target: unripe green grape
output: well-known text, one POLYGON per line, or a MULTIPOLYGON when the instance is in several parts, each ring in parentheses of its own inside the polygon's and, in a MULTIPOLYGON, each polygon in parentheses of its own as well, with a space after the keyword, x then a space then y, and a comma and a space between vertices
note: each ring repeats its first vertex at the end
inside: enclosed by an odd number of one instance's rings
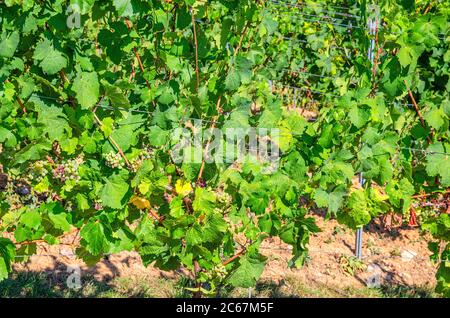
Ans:
POLYGON ((104 155, 105 163, 108 166, 113 169, 118 168, 120 168, 124 166, 124 163, 122 158, 119 153, 115 153, 111 151, 111 152, 108 153, 104 155))

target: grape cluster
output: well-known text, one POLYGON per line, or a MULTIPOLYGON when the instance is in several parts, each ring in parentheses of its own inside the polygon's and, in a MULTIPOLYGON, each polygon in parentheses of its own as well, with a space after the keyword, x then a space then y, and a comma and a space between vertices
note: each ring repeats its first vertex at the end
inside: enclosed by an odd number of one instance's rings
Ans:
POLYGON ((14 177, 11 177, 12 181, 7 183, 3 190, 5 193, 4 199, 12 209, 19 208, 24 205, 29 205, 31 204, 37 206, 38 202, 38 198, 34 196, 31 188, 26 182, 22 180, 14 179, 14 177))
POLYGON ((218 279, 221 281, 225 279, 228 273, 224 265, 222 264, 218 264, 207 274, 208 278, 212 280, 214 279, 218 279))
POLYGON ((216 197, 219 203, 221 203, 225 205, 226 206, 230 205, 232 202, 232 196, 226 192, 222 190, 220 190, 216 192, 216 197))
POLYGON ((131 160, 130 161, 132 171, 134 172, 138 171, 143 162, 151 157, 151 150, 149 149, 143 149, 139 155, 131 160))
POLYGON ((64 163, 59 165, 53 170, 53 174, 54 178, 58 179, 62 182, 64 182, 69 179, 72 180, 79 181, 80 177, 78 173, 78 169, 80 165, 84 163, 84 157, 81 153, 77 158, 68 160, 64 163))
POLYGON ((207 185, 205 181, 201 178, 199 178, 196 182, 196 186, 198 187, 205 188, 207 185))
POLYGON ((27 179, 31 181, 35 181, 38 183, 48 174, 47 163, 44 161, 39 160, 41 161, 37 161, 30 165, 27 177, 27 179))
POLYGON ((0 174, 0 191, 5 191, 7 187, 8 183, 8 175, 4 174, 0 174))
POLYGON ((93 207, 96 211, 104 210, 103 209, 103 207, 101 202, 99 201, 101 200, 98 200, 94 202, 93 207))
POLYGON ((111 151, 103 156, 106 162, 106 165, 112 168, 113 169, 117 168, 121 168, 125 166, 123 159, 119 153, 115 153, 111 151))
POLYGON ((10 186, 9 184, 6 190, 5 202, 13 209, 19 208, 22 204, 22 202, 20 196, 13 190, 12 183, 10 186))

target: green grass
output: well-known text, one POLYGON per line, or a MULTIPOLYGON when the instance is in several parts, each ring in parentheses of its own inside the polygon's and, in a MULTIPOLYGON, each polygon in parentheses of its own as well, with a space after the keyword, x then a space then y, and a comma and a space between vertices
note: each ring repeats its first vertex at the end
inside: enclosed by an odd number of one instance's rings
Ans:
MULTIPOLYGON (((168 279, 161 277, 147 277, 143 276, 119 277, 106 282, 97 281, 92 277, 82 277, 82 286, 79 290, 70 289, 66 286, 64 277, 54 278, 51 274, 30 272, 15 272, 6 280, 0 282, 0 297, 61 298, 82 298, 87 297, 110 298, 128 298, 137 297, 141 298, 180 297, 190 297, 190 293, 185 289, 191 282, 184 278, 168 279)), ((397 285, 390 286, 386 285, 379 288, 369 288, 365 287, 359 288, 340 288, 315 282, 304 283, 300 281, 293 275, 287 277, 279 283, 268 281, 260 281, 252 293, 252 297, 271 297, 275 298, 284 297, 317 298, 343 297, 356 298, 422 298, 439 297, 432 289, 397 285)), ((222 288, 219 292, 218 297, 248 297, 248 289, 238 288, 222 288)))
POLYGON ((120 278, 116 278, 108 282, 97 281, 92 277, 82 277, 82 287, 79 289, 71 289, 66 286, 64 279, 56 279, 51 275, 43 273, 25 272, 11 274, 9 279, 0 282, 0 297, 11 297, 48 298, 79 298, 87 297, 110 298, 121 298, 144 297, 148 298, 161 297, 179 297, 179 292, 175 281, 170 281, 163 278, 130 277, 120 278))

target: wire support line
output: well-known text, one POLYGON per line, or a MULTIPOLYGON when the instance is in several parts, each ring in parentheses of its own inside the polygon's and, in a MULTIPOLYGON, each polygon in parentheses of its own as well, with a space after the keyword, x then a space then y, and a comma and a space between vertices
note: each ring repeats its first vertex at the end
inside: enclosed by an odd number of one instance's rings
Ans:
MULTIPOLYGON (((280 86, 277 81, 271 81, 274 83, 274 87, 279 86, 282 88, 290 88, 288 89, 307 91, 325 96, 330 96, 340 98, 344 96, 325 92, 307 87, 299 87, 288 85, 281 84, 280 86)), ((111 106, 107 104, 99 104, 98 107, 104 109, 116 111, 123 111, 131 113, 140 113, 144 114, 153 115, 159 111, 147 111, 136 109, 130 109, 121 107, 117 107, 111 106)), ((191 117, 185 117, 182 121, 191 120, 212 123, 215 121, 213 120, 203 119, 191 117)), ((117 123, 117 125, 122 125, 143 124, 148 122, 148 120, 143 120, 135 122, 127 123, 117 123)), ((34 94, 31 96, 39 98, 53 100, 61 100, 58 98, 34 94)), ((240 109, 235 109, 229 112, 225 112, 221 115, 228 116, 240 109)), ((414 104, 404 104, 392 103, 388 105, 402 105, 412 107, 414 104)), ((320 102, 315 100, 311 100, 314 102, 320 102)), ((449 155, 446 153, 442 153, 440 154, 449 155)), ((438 155, 439 153, 434 152, 438 155)), ((406 149, 411 149, 410 147, 406 149)))
POLYGON ((338 78, 339 77, 335 77, 326 75, 312 73, 300 70, 294 70, 285 67, 280 69, 276 69, 272 67, 267 67, 266 70, 270 70, 278 72, 282 71, 294 73, 302 74, 313 77, 321 78, 332 79, 334 80, 338 78))
MULTIPOLYGON (((123 111, 133 113, 141 113, 151 115, 153 115, 157 113, 161 113, 163 112, 155 111, 147 111, 136 109, 129 109, 127 108, 110 106, 109 104, 98 104, 97 107, 104 109, 112 110, 117 111, 123 111)), ((187 120, 191 120, 211 123, 215 120, 211 120, 191 117, 184 117, 184 121, 187 120)), ((61 99, 59 98, 51 97, 34 94, 31 96, 44 99, 54 100, 57 101, 61 101, 61 99)), ((119 125, 128 125, 146 123, 148 122, 148 120, 144 120, 142 121, 127 123, 116 123, 119 125)), ((221 115, 226 116, 231 115, 233 112, 241 110, 241 109, 236 108, 238 109, 232 109, 234 110, 227 112, 225 112, 221 115)))
MULTIPOLYGON (((63 253, 58 253, 34 254, 24 254, 15 256, 16 259, 20 259, 32 257, 57 257, 61 258, 66 257, 77 257, 76 253, 63 253)), ((306 251, 309 254, 315 254, 332 255, 344 257, 352 257, 355 255, 339 251, 329 251, 317 249, 310 249, 306 251)), ((397 259, 402 258, 402 256, 377 254, 373 254, 369 255, 365 255, 361 258, 366 259, 372 258, 393 259, 397 259)), ((285 247, 275 247, 261 246, 260 249, 263 250, 270 250, 285 251, 292 252, 292 249, 285 247)), ((421 257, 415 257, 410 260, 436 262, 429 258, 421 257)), ((114 255, 114 253, 107 253, 102 256, 106 257, 114 255)), ((437 262, 445 263, 450 262, 450 260, 440 260, 437 262)))
MULTIPOLYGON (((308 5, 305 3, 289 3, 285 1, 282 1, 271 0, 267 1, 270 2, 282 5, 292 7, 303 8, 308 5)), ((342 10, 349 10, 354 8, 341 6, 333 5, 328 5, 329 8, 332 8, 342 10)), ((351 13, 343 12, 337 12, 343 14, 344 14, 348 16, 359 18, 361 18, 359 16, 350 14, 351 13)), ((326 11, 322 11, 320 12, 324 12, 326 11)))
MULTIPOLYGON (((311 254, 316 254, 331 255, 345 257, 354 257, 354 255, 352 254, 339 251, 329 251, 317 249, 310 249, 305 251, 306 253, 311 254)), ((388 259, 395 259, 402 258, 401 256, 389 255, 376 254, 372 254, 370 255, 365 255, 361 258, 364 259, 375 258, 375 257, 379 258, 388 259)), ((270 250, 287 251, 292 252, 292 249, 285 247, 275 247, 261 246, 260 248, 263 250, 270 250)), ((422 257, 415 257, 411 259, 417 261, 427 261, 434 262, 431 259, 422 257)), ((450 260, 441 260, 438 262, 447 263, 445 262, 450 262, 450 260)))
MULTIPOLYGON (((407 34, 412 30, 402 31, 389 31, 389 27, 385 25, 383 25, 377 27, 378 31, 383 31, 378 33, 383 36, 396 35, 402 35, 407 34)), ((446 35, 443 33, 438 33, 434 35, 441 41, 447 40, 446 39, 446 37, 450 35, 446 35)))
MULTIPOLYGON (((334 26, 341 27, 351 30, 354 29, 368 30, 368 28, 364 27, 359 27, 361 26, 351 24, 351 22, 348 24, 343 24, 329 21, 325 20, 321 20, 305 18, 300 19, 307 22, 315 23, 319 23, 330 24, 334 26)), ((289 15, 289 17, 292 17, 292 14, 296 15, 305 16, 301 14, 294 12, 279 12, 279 14, 283 15, 289 15)), ((333 20, 338 20, 336 19, 330 18, 333 20)))
MULTIPOLYGON (((295 90, 301 90, 308 91, 319 94, 324 95, 332 96, 337 98, 341 98, 345 96, 343 95, 339 95, 331 93, 313 89, 308 87, 299 87, 295 86, 287 85, 280 83, 280 85, 278 85, 283 87, 281 88, 287 88, 295 90)), ((386 105, 398 105, 411 107, 414 106, 413 104, 409 103, 403 104, 405 103, 397 103, 393 102, 386 105)), ((273 83, 275 88, 277 86, 279 82, 275 80, 272 80, 273 83)))
POLYGON ((450 155, 450 153, 435 151, 428 150, 424 149, 416 148, 400 147, 400 149, 405 150, 410 150, 416 152, 420 152, 428 154, 436 154, 448 156, 450 155))
MULTIPOLYGON (((423 149, 419 148, 405 147, 398 147, 398 149, 404 150, 408 150, 430 154, 436 154, 448 156, 450 155, 450 153, 445 152, 441 152, 423 149)), ((158 111, 153 111, 149 112, 145 111, 114 107, 107 105, 103 105, 101 104, 97 107, 110 109, 115 110, 123 110, 129 112, 144 113, 151 114, 158 113, 158 111)), ((191 120, 211 123, 216 121, 213 120, 203 119, 191 117, 184 117, 184 121, 191 120)), ((235 108, 231 111, 221 114, 224 116, 232 115, 231 114, 236 111, 243 111, 244 109, 235 108)), ((149 120, 145 120, 141 122, 123 123, 125 124, 118 123, 118 125, 127 125, 132 124, 147 123, 149 120)), ((297 136, 302 136, 303 134, 296 133, 292 132, 282 132, 286 135, 297 136)), ((33 94, 32 96, 43 98, 48 98, 54 100, 58 100, 58 98, 42 96, 33 94)), ((298 89, 303 89, 307 90, 309 88, 303 88, 291 86, 290 87, 298 89)), ((384 154, 378 154, 381 155, 390 154, 389 152, 384 154)), ((337 97, 342 97, 340 96, 334 95, 337 97)))
MULTIPOLYGON (((300 39, 296 39, 291 37, 283 36, 282 39, 283 41, 288 42, 292 45, 294 43, 298 43, 311 44, 309 41, 300 39)), ((337 45, 329 45, 329 47, 335 49, 343 51, 346 53, 346 54, 342 56, 350 57, 351 55, 352 54, 347 54, 348 53, 344 51, 347 49, 350 50, 355 48, 347 48, 337 45)), ((320 49, 326 49, 326 47, 325 46, 320 49)), ((276 38, 275 36, 274 38, 276 38)))
POLYGON ((357 25, 359 21, 353 20, 347 20, 343 18, 339 18, 326 15, 320 15, 308 14, 299 12, 289 11, 279 11, 278 14, 293 14, 298 16, 307 17, 307 19, 317 19, 326 21, 330 20, 334 23, 345 25, 344 22, 348 22, 347 26, 348 25, 353 25, 353 22, 356 26, 357 25))
MULTIPOLYGON (((328 15, 334 15, 341 16, 347 18, 361 19, 359 18, 361 17, 347 13, 333 11, 323 10, 319 10, 321 11, 316 11, 316 13, 323 13, 326 15, 322 16, 321 16, 317 14, 313 14, 303 13, 302 15, 314 16, 317 17, 331 17, 328 15)), ((289 4, 287 4, 272 0, 269 1, 274 4, 279 6, 283 6, 287 8, 297 8, 301 10, 305 9, 304 8, 297 5, 289 4)), ((336 18, 339 19, 345 19, 343 18, 336 18)))
MULTIPOLYGON (((311 91, 310 92, 319 94, 323 95, 327 95, 340 98, 343 95, 339 95, 322 91, 313 89, 308 87, 299 87, 288 85, 281 84, 282 88, 287 88, 295 90, 311 91)), ((276 81, 272 81, 274 82, 274 86, 276 87, 278 82, 276 81)))

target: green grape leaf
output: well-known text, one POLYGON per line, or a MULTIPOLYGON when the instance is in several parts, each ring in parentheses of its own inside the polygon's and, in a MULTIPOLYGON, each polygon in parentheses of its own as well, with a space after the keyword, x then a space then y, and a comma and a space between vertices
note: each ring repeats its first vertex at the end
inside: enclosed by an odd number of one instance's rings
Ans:
POLYGON ((446 155, 446 152, 443 144, 439 142, 429 146, 426 151, 437 152, 433 153, 427 155, 426 171, 432 177, 440 175, 442 179, 441 180, 442 186, 446 187, 450 186, 450 155, 446 155))
POLYGON ((29 228, 34 229, 38 228, 41 224, 42 220, 40 213, 36 210, 31 210, 23 213, 20 217, 20 218, 19 222, 29 228))
POLYGON ((4 279, 8 278, 9 271, 10 273, 11 271, 11 265, 15 260, 16 250, 15 246, 12 241, 6 238, 0 238, 0 281, 4 280, 4 279))
POLYGON ((101 191, 100 196, 102 202, 105 206, 110 207, 115 209, 119 209, 126 205, 130 196, 129 193, 129 185, 127 181, 128 174, 125 170, 125 172, 115 173, 111 176, 109 178, 105 179, 105 183, 101 191))
POLYGON ((237 287, 247 288, 254 287, 257 281, 261 275, 264 269, 266 260, 264 256, 258 254, 254 256, 248 255, 242 257, 239 261, 239 267, 229 276, 228 281, 232 286, 237 287))
POLYGON ((443 126, 446 121, 448 122, 448 119, 444 112, 441 108, 434 108, 426 114, 425 119, 430 126, 435 129, 438 130, 443 126))
POLYGON ((20 35, 18 31, 14 31, 8 35, 5 32, 1 34, 0 41, 0 56, 3 57, 9 58, 13 57, 19 43, 20 39, 20 35))
POLYGON ((88 109, 92 107, 97 104, 99 96, 100 87, 99 86, 98 77, 96 72, 78 72, 73 84, 72 89, 76 94, 76 97, 81 106, 82 109, 88 109))
POLYGON ((120 16, 129 16, 133 15, 133 7, 132 0, 113 0, 113 4, 117 11, 120 16))
POLYGON ((62 53, 55 49, 51 41, 45 38, 37 44, 33 57, 35 61, 39 64, 45 74, 51 75, 55 74, 65 67, 67 66, 67 60, 62 54, 62 53))
POLYGON ((97 222, 91 222, 87 224, 82 228, 80 232, 80 236, 86 243, 86 248, 88 252, 94 255, 99 255, 105 253, 109 251, 109 242, 105 234, 105 230, 104 226, 101 222, 95 221, 97 222))

